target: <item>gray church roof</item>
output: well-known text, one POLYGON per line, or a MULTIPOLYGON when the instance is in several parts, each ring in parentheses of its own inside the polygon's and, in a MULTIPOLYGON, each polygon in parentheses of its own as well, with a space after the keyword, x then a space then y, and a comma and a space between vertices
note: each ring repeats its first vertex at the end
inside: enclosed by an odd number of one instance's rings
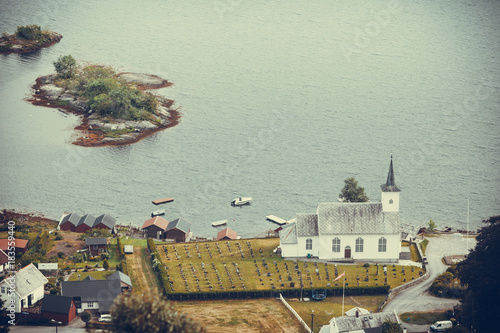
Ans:
POLYGON ((297 238, 296 223, 291 223, 281 227, 283 228, 279 231, 279 235, 281 244, 296 244, 297 242, 297 238))
POLYGON ((391 159, 390 166, 386 183, 381 185, 381 188, 383 192, 400 192, 400 190, 396 184, 395 181, 394 173, 393 168, 392 156, 391 154, 391 159))
POLYGON ((319 232, 320 235, 353 234, 391 234, 400 232, 399 221, 399 212, 382 212, 382 203, 368 203, 322 203, 318 204, 317 209, 319 232))
POLYGON ((302 237, 305 236, 318 236, 318 214, 307 214, 297 213, 296 216, 297 231, 297 235, 302 237))

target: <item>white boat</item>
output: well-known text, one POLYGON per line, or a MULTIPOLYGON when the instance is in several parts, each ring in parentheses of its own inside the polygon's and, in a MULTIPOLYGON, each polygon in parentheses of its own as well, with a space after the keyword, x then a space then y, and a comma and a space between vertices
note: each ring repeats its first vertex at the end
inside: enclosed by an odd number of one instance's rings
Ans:
POLYGON ((165 214, 165 210, 158 210, 151 213, 152 218, 153 217, 156 216, 163 215, 165 214))
POLYGON ((234 206, 239 206, 249 204, 252 199, 251 197, 240 197, 231 201, 231 205, 234 206))
POLYGON ((227 222, 227 220, 221 220, 219 221, 213 222, 212 225, 213 227, 222 226, 220 225, 225 225, 227 222))

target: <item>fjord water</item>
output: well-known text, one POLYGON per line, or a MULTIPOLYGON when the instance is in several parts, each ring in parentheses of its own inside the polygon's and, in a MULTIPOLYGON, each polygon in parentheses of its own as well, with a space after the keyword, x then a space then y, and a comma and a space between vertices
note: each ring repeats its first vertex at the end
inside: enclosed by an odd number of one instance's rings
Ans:
POLYGON ((401 221, 413 225, 424 225, 433 218, 439 226, 466 227, 468 197, 472 229, 478 227, 482 219, 499 213, 499 133, 500 3, 496 1, 359 1, 152 1, 11 1, 0 2, 0 30, 11 33, 20 25, 35 23, 60 33, 65 37, 56 46, 26 55, 1 55, 0 63, 0 208, 39 212, 57 220, 65 210, 98 215, 107 212, 122 222, 140 226, 155 208, 150 201, 171 195, 176 200, 161 207, 167 209, 166 220, 182 217, 191 222, 194 235, 214 236, 216 230, 209 223, 228 218, 228 226, 248 238, 276 226, 264 219, 270 213, 289 220, 296 212, 314 212, 318 202, 335 201, 346 177, 355 177, 373 202, 380 199, 380 185, 386 181, 391 152, 394 156, 396 180, 401 189, 401 221), (78 117, 52 109, 34 106, 25 101, 37 76, 53 73, 52 61, 67 53, 81 61, 111 65, 122 71, 156 74, 173 82, 173 86, 156 92, 174 100, 183 115, 179 125, 132 145, 123 147, 82 148, 71 145, 78 117), (255 198, 251 206, 230 207, 230 201, 239 195, 255 198))

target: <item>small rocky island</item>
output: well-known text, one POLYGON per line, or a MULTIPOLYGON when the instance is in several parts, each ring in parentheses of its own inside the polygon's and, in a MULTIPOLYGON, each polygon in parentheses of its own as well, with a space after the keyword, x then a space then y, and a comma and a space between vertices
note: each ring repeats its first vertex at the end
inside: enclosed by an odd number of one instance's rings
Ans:
POLYGON ((175 126, 179 120, 178 110, 172 107, 173 101, 163 97, 151 94, 149 90, 167 87, 173 84, 157 76, 137 73, 117 73, 112 67, 97 65, 79 65, 72 56, 60 56, 54 64, 57 74, 48 75, 37 78, 33 88, 34 92, 32 97, 28 100, 31 104, 55 108, 82 116, 82 123, 74 129, 81 132, 73 144, 83 146, 95 146, 128 145, 169 127, 175 126))
POLYGON ((58 42, 62 39, 62 35, 52 31, 42 30, 38 25, 28 25, 19 27, 18 25, 16 33, 10 35, 4 32, 0 38, 0 54, 17 53, 28 53, 36 51, 42 48, 51 46, 58 42))

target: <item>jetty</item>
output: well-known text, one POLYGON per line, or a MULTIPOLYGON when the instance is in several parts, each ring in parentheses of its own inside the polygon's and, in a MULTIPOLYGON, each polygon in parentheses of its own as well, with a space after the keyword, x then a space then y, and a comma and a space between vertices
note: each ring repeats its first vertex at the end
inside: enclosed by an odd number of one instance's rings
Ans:
POLYGON ((267 217, 266 215, 266 219, 279 225, 283 225, 289 223, 289 221, 283 219, 273 215, 268 215, 267 217))
POLYGON ((170 202, 174 201, 174 199, 169 197, 166 198, 154 200, 151 202, 156 205, 157 205, 170 202))

